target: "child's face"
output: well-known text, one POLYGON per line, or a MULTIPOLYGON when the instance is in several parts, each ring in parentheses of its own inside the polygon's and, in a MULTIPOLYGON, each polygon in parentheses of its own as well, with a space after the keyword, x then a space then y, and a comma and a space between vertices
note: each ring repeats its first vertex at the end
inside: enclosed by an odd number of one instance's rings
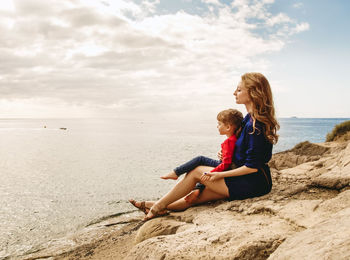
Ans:
POLYGON ((217 127, 220 134, 221 135, 225 135, 230 134, 233 130, 233 126, 232 126, 228 124, 224 124, 223 122, 219 121, 218 120, 218 124, 217 127))

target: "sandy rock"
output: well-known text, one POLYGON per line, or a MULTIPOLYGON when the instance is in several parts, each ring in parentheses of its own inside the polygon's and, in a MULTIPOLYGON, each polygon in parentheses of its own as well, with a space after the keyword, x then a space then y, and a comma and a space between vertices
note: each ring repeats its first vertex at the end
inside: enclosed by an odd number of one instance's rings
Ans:
POLYGON ((270 255, 269 260, 296 259, 305 259, 310 260, 315 259, 350 259, 350 241, 349 237, 350 231, 350 208, 347 208, 333 215, 328 219, 313 226, 301 232, 294 234, 278 247, 276 251, 270 255))
POLYGON ((306 141, 296 145, 293 149, 289 150, 298 155, 312 156, 316 156, 323 155, 329 150, 329 148, 322 145, 318 144, 311 143, 307 141, 306 141))
MULTIPOLYGON (((136 245, 126 259, 226 259, 264 259, 277 248, 280 243, 289 235, 295 232, 294 228, 289 225, 286 221, 278 217, 268 214, 263 215, 257 214, 252 214, 248 216, 243 216, 234 212, 215 212, 206 216, 206 218, 202 215, 194 219, 194 223, 197 222, 203 224, 196 224, 182 232, 178 232, 174 234, 150 238, 136 245)), ((156 221, 161 222, 161 220, 156 221)))
POLYGON ((309 218, 309 216, 312 216, 315 210, 323 200, 293 200, 284 205, 278 205, 272 208, 278 216, 299 227, 306 228, 310 227, 315 224, 314 220, 309 218))
POLYGON ((337 189, 339 190, 349 185, 350 181, 350 171, 347 175, 349 176, 343 176, 341 172, 333 171, 332 172, 328 172, 320 176, 313 181, 313 185, 321 187, 324 187, 333 189, 337 189))
POLYGON ((327 167, 327 171, 319 176, 313 180, 313 185, 317 186, 330 188, 337 189, 342 189, 350 184, 350 142, 344 151, 341 152, 338 157, 334 160, 332 164, 327 167))
POLYGON ((301 164, 296 166, 296 167, 285 169, 280 171, 280 178, 282 178, 286 180, 304 180, 311 177, 310 174, 315 168, 315 167, 313 162, 309 162, 307 163, 301 164))
POLYGON ((306 141, 296 145, 293 149, 278 153, 273 155, 273 156, 269 163, 270 167, 280 170, 282 169, 291 168, 304 163, 312 161, 316 161, 322 158, 325 154, 329 153, 330 149, 329 147, 317 144, 314 144, 306 141))
POLYGON ((161 219, 154 219, 147 222, 140 228, 136 236, 135 240, 135 244, 139 243, 143 241, 152 237, 163 235, 168 235, 176 233, 176 232, 180 226, 184 225, 185 223, 170 219, 163 218, 161 219))
POLYGON ((334 213, 347 208, 350 208, 350 190, 346 190, 342 192, 341 192, 335 197, 331 199, 325 200, 317 207, 317 210, 321 210, 325 212, 332 212, 334 213))
POLYGON ((350 140, 350 132, 348 132, 339 136, 336 136, 334 140, 334 141, 339 142, 345 142, 350 140))
POLYGON ((271 210, 273 210, 279 216, 301 227, 309 228, 317 223, 324 221, 332 217, 333 214, 340 211, 350 207, 350 190, 342 192, 337 196, 331 199, 325 200, 320 199, 314 200, 293 200, 289 201, 286 205, 282 205, 278 204, 275 207, 271 206, 271 210))

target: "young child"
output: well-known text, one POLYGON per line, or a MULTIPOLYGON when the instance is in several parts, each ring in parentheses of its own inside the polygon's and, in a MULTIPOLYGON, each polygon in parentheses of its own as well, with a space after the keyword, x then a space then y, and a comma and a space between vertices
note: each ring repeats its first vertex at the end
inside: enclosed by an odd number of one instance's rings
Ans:
MULTIPOLYGON (((227 139, 221 144, 222 161, 216 160, 203 156, 198 156, 187 162, 177 167, 171 172, 161 177, 163 179, 172 179, 176 180, 181 175, 189 172, 198 166, 207 166, 216 167, 210 171, 213 172, 221 172, 227 170, 232 169, 232 161, 234 149, 237 138, 236 136, 239 132, 243 116, 241 112, 235 109, 228 109, 222 111, 218 113, 217 117, 218 123, 217 127, 220 135, 226 135, 227 139)), ((201 184, 199 185, 197 184, 196 188, 200 190, 194 195, 198 196, 200 191, 204 189, 205 186, 201 184)), ((186 198, 188 202, 190 201, 192 196, 190 197, 187 196, 186 198)))

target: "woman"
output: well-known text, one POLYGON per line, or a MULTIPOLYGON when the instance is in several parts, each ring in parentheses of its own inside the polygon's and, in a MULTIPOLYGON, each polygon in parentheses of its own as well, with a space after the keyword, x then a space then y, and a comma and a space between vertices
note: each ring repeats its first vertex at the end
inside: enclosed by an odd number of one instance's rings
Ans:
POLYGON ((225 199, 233 200, 250 198, 264 195, 270 192, 272 187, 272 181, 269 168, 267 162, 271 159, 272 153, 272 146, 277 143, 278 139, 277 130, 279 129, 279 125, 275 117, 275 112, 271 89, 268 81, 261 73, 246 73, 241 77, 241 81, 238 85, 234 93, 236 99, 236 103, 245 105, 248 113, 243 121, 240 135, 237 141, 233 159, 237 168, 229 171, 208 173, 213 167, 204 166, 200 166, 191 171, 180 181, 164 196, 156 202, 142 202, 130 201, 135 206, 145 211, 146 215, 144 220, 148 220, 166 213, 166 210, 183 210, 195 204, 199 204, 210 201, 225 199), (197 182, 201 182, 206 187, 200 195, 191 203, 186 202, 184 198, 187 194, 191 193, 197 182))

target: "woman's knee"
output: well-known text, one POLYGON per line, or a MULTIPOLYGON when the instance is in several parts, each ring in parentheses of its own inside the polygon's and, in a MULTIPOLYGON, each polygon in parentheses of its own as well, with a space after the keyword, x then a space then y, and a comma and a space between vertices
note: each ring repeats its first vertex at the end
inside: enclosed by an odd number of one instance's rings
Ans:
POLYGON ((199 179, 201 175, 202 171, 200 169, 201 166, 199 166, 197 167, 191 171, 186 174, 186 176, 190 177, 190 176, 194 178, 199 179))

